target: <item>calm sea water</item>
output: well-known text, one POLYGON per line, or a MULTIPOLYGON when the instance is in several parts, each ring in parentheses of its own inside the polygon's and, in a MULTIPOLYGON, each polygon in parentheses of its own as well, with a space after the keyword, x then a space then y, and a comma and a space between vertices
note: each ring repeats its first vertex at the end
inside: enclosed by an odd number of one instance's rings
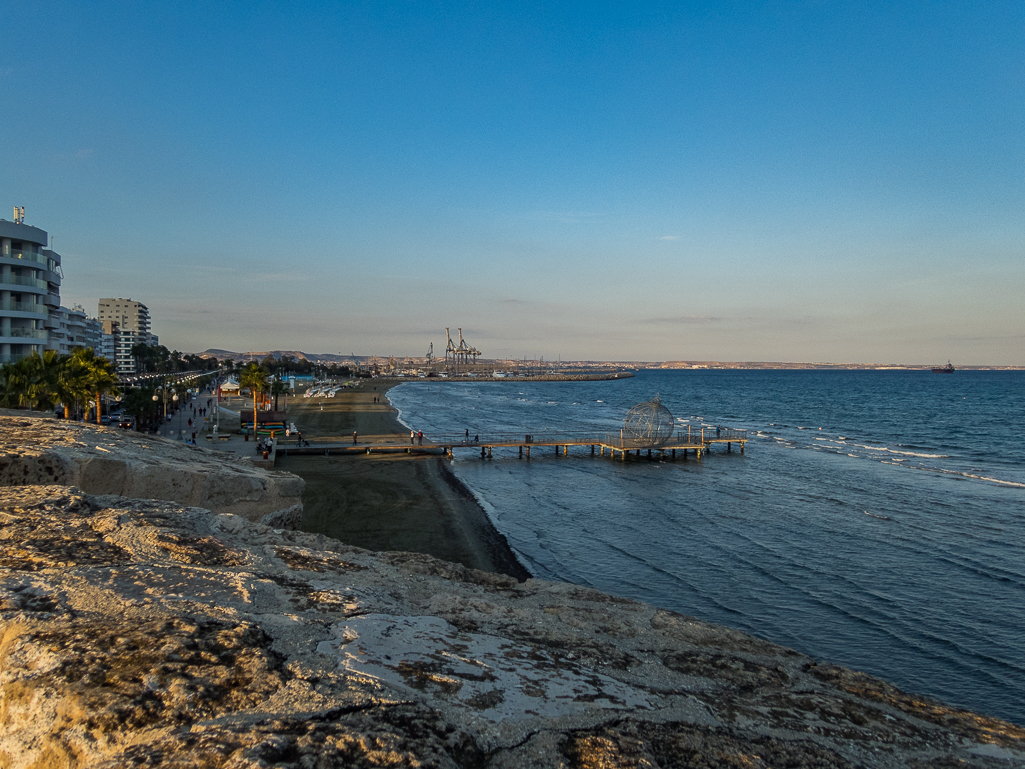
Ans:
POLYGON ((527 566, 538 576, 584 584, 741 629, 823 659, 881 676, 905 689, 1025 725, 1025 372, 959 372, 949 375, 904 371, 700 371, 641 371, 636 378, 609 382, 405 384, 388 393, 407 425, 431 433, 510 431, 543 435, 544 429, 617 431, 628 408, 658 393, 681 427, 723 424, 751 431, 746 453, 715 453, 699 461, 616 461, 590 456, 587 448, 571 449, 568 459, 536 448, 530 461, 518 459, 516 449, 496 451, 490 461, 457 452, 453 468, 477 496, 527 566))

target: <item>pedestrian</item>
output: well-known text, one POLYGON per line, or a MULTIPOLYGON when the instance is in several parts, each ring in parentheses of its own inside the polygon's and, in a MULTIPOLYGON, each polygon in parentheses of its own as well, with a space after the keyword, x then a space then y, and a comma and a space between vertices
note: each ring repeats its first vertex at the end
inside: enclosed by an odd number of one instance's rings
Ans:
POLYGON ((413 445, 415 441, 415 431, 411 430, 410 435, 410 439, 411 445, 413 445))
POLYGON ((422 445, 423 441, 423 434, 422 430, 420 430, 417 435, 419 444, 422 445))
POLYGON ((465 440, 468 441, 469 434, 468 431, 468 427, 465 431, 465 440))
POLYGON ((717 425, 716 430, 716 437, 719 438, 720 436, 721 430, 721 426, 717 425))
POLYGON ((357 443, 357 433, 355 430, 353 433, 353 445, 356 445, 357 443))

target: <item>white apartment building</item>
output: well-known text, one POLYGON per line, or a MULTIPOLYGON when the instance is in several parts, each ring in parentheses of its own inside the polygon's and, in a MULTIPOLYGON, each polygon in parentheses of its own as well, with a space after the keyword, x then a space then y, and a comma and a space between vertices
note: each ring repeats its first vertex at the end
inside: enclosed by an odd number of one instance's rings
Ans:
POLYGON ((139 344, 154 345, 158 344, 158 337, 150 332, 150 317, 148 308, 144 304, 130 299, 116 298, 100 298, 98 305, 98 320, 101 324, 104 335, 110 335, 109 346, 113 348, 114 361, 119 375, 130 375, 136 373, 135 359, 131 351, 133 346, 139 344))
POLYGON ((0 219, 0 362, 15 361, 34 352, 41 354, 46 349, 59 349, 60 319, 61 256, 47 247, 49 240, 47 232, 24 223, 24 209, 15 208, 14 222, 0 219), (59 335, 50 340, 50 331, 59 335))
MULTIPOLYGON (((102 349, 102 342, 103 334, 101 324, 97 319, 88 317, 84 309, 80 306, 76 306, 71 309, 61 306, 57 314, 59 329, 51 329, 51 349, 57 349, 62 353, 69 353, 77 347, 86 347, 91 348, 99 355, 103 355, 102 349)), ((108 359, 113 363, 115 359, 112 354, 108 359)))
POLYGON ((150 316, 148 308, 144 304, 130 299, 114 298, 102 298, 99 300, 97 319, 102 323, 106 321, 116 322, 121 332, 132 331, 137 335, 142 343, 150 344, 150 316))

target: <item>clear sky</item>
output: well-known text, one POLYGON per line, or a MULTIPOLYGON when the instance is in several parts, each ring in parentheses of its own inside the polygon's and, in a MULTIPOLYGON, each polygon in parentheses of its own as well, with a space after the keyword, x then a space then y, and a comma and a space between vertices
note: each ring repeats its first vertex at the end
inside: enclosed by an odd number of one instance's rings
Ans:
POLYGON ((444 347, 444 327, 457 328, 488 357, 644 360, 699 359, 1024 365, 1025 343, 1025 4, 1019 0, 966 1, 590 2, 61 2, 0 0, 0 106, 0 217, 24 204, 27 222, 50 232, 64 260, 63 302, 95 312, 99 296, 129 297, 149 305, 161 343, 180 351, 297 349, 314 352, 417 356, 444 347))

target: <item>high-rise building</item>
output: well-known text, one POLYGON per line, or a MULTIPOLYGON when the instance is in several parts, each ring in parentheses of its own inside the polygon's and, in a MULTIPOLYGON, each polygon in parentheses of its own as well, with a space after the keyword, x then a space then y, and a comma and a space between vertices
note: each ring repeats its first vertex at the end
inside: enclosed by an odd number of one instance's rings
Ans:
POLYGON ((156 342, 150 342, 150 316, 148 308, 144 304, 130 299, 114 298, 100 298, 98 305, 98 312, 97 317, 100 322, 111 321, 116 322, 121 332, 131 331, 135 333, 139 339, 139 343, 151 344, 156 342))
POLYGON ((158 337, 150 332, 150 317, 148 308, 144 304, 130 299, 116 298, 100 298, 98 305, 98 321, 102 324, 103 333, 111 337, 110 343, 113 348, 115 364, 119 375, 130 375, 136 373, 136 365, 132 350, 136 344, 154 345, 158 344, 158 337))
POLYGON ((59 337, 50 338, 50 330, 59 333, 60 288, 62 277, 60 255, 48 248, 48 234, 42 230, 24 223, 24 208, 15 208, 14 222, 0 219, 0 362, 15 361, 34 352, 42 353, 46 349, 59 349, 59 337))

